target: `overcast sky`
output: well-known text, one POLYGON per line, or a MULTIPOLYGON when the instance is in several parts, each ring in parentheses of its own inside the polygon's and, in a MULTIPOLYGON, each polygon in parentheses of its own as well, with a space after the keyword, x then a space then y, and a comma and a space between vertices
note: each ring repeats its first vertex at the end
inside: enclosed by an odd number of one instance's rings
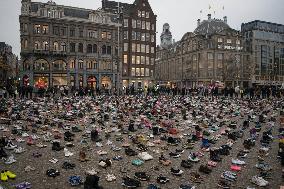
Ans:
MULTIPOLYGON (((157 44, 161 43, 159 37, 162 29, 162 25, 166 22, 170 24, 173 37, 176 41, 180 40, 186 32, 192 32, 196 27, 198 17, 202 20, 207 18, 207 14, 211 13, 213 17, 222 19, 224 15, 228 17, 228 24, 235 29, 240 29, 241 23, 256 20, 261 20, 283 24, 284 24, 284 14, 283 10, 284 4, 284 0, 149 0, 150 3, 154 12, 157 16, 157 29, 158 33, 157 38, 157 44), (209 5, 212 8, 209 10, 209 5)), ((15 54, 19 55, 20 51, 19 17, 21 6, 21 0, 0 0, 0 40, 12 45, 15 54)), ((58 4, 78 7, 92 9, 96 9, 101 7, 101 0, 53 0, 58 4)), ((121 0, 121 2, 132 3, 135 1, 133 0, 121 0)), ((37 0, 42 2, 46 2, 49 0, 37 0)))

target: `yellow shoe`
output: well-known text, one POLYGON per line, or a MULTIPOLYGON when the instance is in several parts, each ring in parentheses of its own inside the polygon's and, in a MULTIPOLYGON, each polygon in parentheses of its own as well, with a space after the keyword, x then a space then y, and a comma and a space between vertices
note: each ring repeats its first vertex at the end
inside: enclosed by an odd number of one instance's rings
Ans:
POLYGON ((2 181, 7 181, 8 179, 8 178, 7 174, 3 171, 2 171, 0 176, 2 181))
POLYGON ((12 179, 16 178, 16 174, 15 174, 10 171, 8 171, 6 170, 5 172, 8 178, 12 179))

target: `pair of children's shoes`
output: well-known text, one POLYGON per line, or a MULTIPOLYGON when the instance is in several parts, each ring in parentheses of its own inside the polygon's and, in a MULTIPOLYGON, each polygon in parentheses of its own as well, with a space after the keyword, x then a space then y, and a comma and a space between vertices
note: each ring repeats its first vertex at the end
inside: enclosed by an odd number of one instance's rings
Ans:
POLYGON ((5 170, 6 171, 1 171, 1 176, 0 174, 1 178, 1 181, 7 181, 8 179, 12 179, 16 178, 16 174, 12 173, 11 171, 5 170))

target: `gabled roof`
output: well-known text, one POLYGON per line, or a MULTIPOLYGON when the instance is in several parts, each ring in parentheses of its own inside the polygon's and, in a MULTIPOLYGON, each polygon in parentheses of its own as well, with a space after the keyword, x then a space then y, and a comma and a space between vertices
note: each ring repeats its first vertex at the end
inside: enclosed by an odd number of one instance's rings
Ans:
MULTIPOLYGON (((102 0, 102 9, 108 11, 110 11, 114 13, 116 12, 118 7, 118 3, 120 4, 120 7, 123 7, 123 12, 127 14, 128 12, 128 15, 131 11, 131 10, 134 6, 134 4, 122 3, 116 2, 117 1, 102 0)), ((136 2, 138 0, 134 1, 136 2)))

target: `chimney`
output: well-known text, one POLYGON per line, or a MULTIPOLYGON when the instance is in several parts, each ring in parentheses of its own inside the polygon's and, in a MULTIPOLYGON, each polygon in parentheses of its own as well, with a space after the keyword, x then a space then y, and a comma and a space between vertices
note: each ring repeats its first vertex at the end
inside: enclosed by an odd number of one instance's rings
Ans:
POLYGON ((227 23, 227 16, 224 16, 223 18, 225 23, 227 23))
POLYGON ((208 20, 211 20, 211 14, 208 14, 208 20))
POLYGON ((197 22, 197 26, 201 25, 200 24, 200 21, 202 20, 198 19, 197 22))

